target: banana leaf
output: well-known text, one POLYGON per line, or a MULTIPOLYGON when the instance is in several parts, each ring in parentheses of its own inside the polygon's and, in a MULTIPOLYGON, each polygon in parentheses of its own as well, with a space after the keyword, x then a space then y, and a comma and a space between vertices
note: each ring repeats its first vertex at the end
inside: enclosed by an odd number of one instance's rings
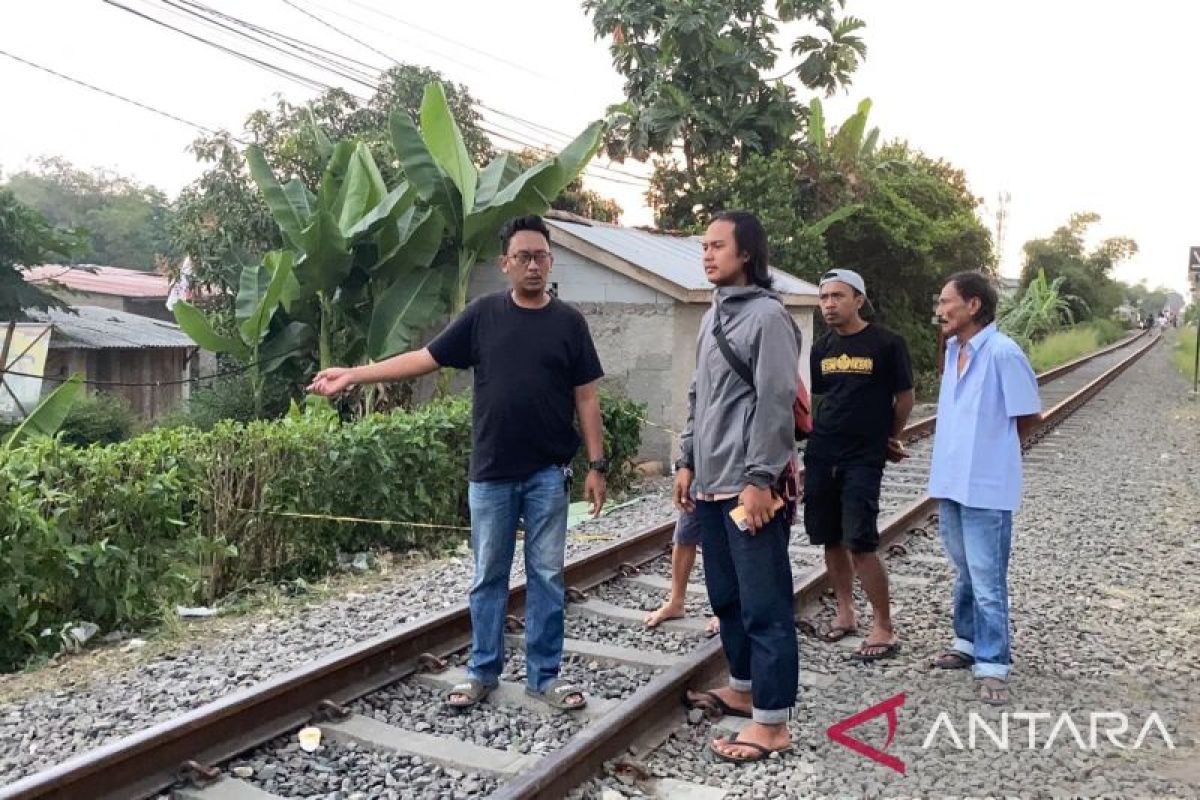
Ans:
POLYGON ((462 208, 466 212, 474 207, 478 176, 476 168, 466 148, 462 134, 450 110, 442 85, 436 81, 426 86, 420 111, 421 132, 429 153, 458 189, 462 208))
POLYGON ((420 333, 442 315, 446 308, 442 292, 442 287, 446 270, 426 269, 405 273, 377 300, 373 311, 368 337, 368 353, 373 360, 380 360, 410 349, 420 333))
POLYGON ((389 125, 394 148, 406 178, 416 189, 421 200, 439 209, 452 233, 461 229, 461 210, 458 193, 453 184, 437 165, 429 151, 419 130, 404 110, 396 109, 390 116, 389 125))
POLYGON ((219 334, 214 330, 203 313, 186 301, 180 301, 173 307, 173 314, 182 331, 186 334, 202 348, 217 353, 230 353, 240 360, 245 360, 248 356, 248 347, 239 339, 219 334))
POLYGON ((24 439, 36 437, 52 437, 60 428, 83 387, 79 374, 74 374, 39 402, 36 406, 5 440, 3 449, 8 450, 16 446, 24 439))
POLYGON ((243 268, 240 285, 235 304, 235 316, 239 321, 239 331, 242 341, 250 345, 261 342, 267 334, 271 321, 294 267, 294 253, 281 250, 268 253, 260 265, 249 265, 243 268))

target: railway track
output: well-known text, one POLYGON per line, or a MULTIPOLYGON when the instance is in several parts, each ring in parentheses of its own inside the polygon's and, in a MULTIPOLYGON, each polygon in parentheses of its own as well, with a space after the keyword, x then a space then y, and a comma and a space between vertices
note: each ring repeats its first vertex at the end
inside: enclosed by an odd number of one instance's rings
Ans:
MULTIPOLYGON (((383 754, 415 780, 415 796, 423 796, 424 767, 433 765, 469 789, 459 795, 505 798, 563 797, 637 742, 653 742, 684 720, 679 700, 685 688, 717 679, 724 666, 719 640, 703 636, 703 588, 695 587, 690 618, 666 623, 635 647, 613 645, 617 629, 641 626, 646 598, 662 599, 670 569, 667 559, 673 524, 665 524, 616 541, 574 559, 565 568, 569 596, 565 676, 584 684, 591 698, 589 710, 578 716, 548 716, 524 697, 519 679, 522 643, 518 620, 524 601, 524 582, 514 585, 510 597, 511 629, 508 679, 488 700, 503 713, 514 734, 507 750, 477 743, 481 731, 471 729, 472 712, 460 715, 436 707, 440 690, 461 680, 470 619, 465 603, 359 644, 1 788, 0 800, 152 798, 166 791, 194 800, 286 797, 286 783, 267 778, 273 759, 296 755, 295 731, 308 724, 321 728, 329 753, 339 752, 342 764, 383 754), (618 689, 598 677, 601 665, 620 665, 624 679, 618 689)), ((882 552, 934 522, 934 503, 924 493, 936 421, 930 417, 906 428, 910 458, 886 469, 881 500, 882 552)), ((1039 376, 1047 421, 1033 439, 1044 436, 1157 342, 1136 336, 1039 376)), ((828 586, 820 549, 808 546, 798 521, 791 546, 798 613, 813 608, 828 586)), ((348 787, 321 750, 309 759, 328 768, 331 790, 348 799, 399 795, 402 782, 377 761, 369 769, 379 782, 348 787)))

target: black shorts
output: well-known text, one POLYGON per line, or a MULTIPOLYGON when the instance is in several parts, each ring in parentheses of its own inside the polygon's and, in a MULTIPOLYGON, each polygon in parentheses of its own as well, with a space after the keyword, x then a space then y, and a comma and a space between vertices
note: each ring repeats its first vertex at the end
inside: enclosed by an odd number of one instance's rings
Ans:
POLYGON ((883 466, 866 465, 836 465, 819 462, 805 463, 804 496, 804 524, 811 543, 815 545, 831 545, 842 544, 855 553, 875 552, 880 542, 877 523, 883 466))

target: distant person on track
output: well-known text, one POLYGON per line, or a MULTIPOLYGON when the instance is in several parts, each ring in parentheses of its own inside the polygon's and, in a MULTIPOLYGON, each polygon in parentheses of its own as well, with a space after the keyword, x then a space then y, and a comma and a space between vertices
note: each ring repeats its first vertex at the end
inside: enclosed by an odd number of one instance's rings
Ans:
POLYGON ((882 477, 886 460, 897 462, 907 457, 900 437, 914 404, 912 368, 904 339, 876 323, 864 321, 861 310, 868 301, 863 277, 847 268, 826 272, 819 282, 819 305, 829 331, 812 345, 810 357, 813 393, 822 397, 805 454, 804 519, 811 544, 824 546, 825 561, 837 602, 836 618, 819 636, 831 643, 858 632, 858 622, 854 605, 853 580, 857 573, 873 610, 872 628, 852 657, 865 662, 891 657, 901 649, 891 617, 887 571, 877 552, 880 539, 877 524, 882 477))
MULTIPOLYGON (((686 596, 687 588, 701 539, 701 530, 694 512, 680 511, 674 531, 671 562, 670 595, 663 605, 648 615, 645 620, 647 627, 654 628, 667 621, 684 618, 686 614, 686 596)), ((709 636, 719 633, 719 619, 713 615, 705 628, 709 636)))
POLYGON ((1009 701, 1010 643, 1008 576, 1013 514, 1019 506, 1021 491, 1021 443, 1041 420, 1041 404, 1036 377, 1022 349, 996 328, 997 292, 986 276, 977 272, 960 272, 950 277, 940 293, 937 308, 947 346, 937 412, 937 424, 929 483, 929 495, 940 501, 940 531, 945 550, 957 573, 953 593, 953 645, 933 662, 940 669, 974 668, 983 702, 999 706, 1009 701))
POLYGON ((701 531, 706 587, 717 618, 730 674, 729 685, 705 692, 687 692, 688 705, 714 707, 724 713, 753 719, 736 736, 711 740, 710 749, 718 759, 737 762, 759 761, 791 747, 788 724, 796 698, 799 666, 793 611, 793 587, 789 546, 791 515, 775 489, 795 456, 793 403, 797 397, 799 342, 787 310, 771 289, 766 235, 758 219, 745 211, 719 213, 703 237, 703 265, 707 279, 716 286, 713 303, 701 322, 695 373, 689 397, 689 411, 673 488, 674 501, 681 511, 694 511, 701 531))
POLYGON ((476 705, 498 685, 505 654, 505 622, 511 569, 518 525, 525 531, 527 692, 557 709, 576 710, 587 705, 583 690, 559 678, 564 639, 564 567, 571 461, 581 442, 573 424, 576 414, 590 461, 584 492, 597 516, 605 501, 607 463, 603 455, 602 421, 596 382, 604 374, 584 316, 546 291, 553 262, 549 229, 541 217, 529 216, 510 221, 502 230, 500 265, 512 289, 478 298, 427 347, 369 365, 322 370, 308 390, 329 397, 357 384, 397 381, 423 375, 444 367, 474 370, 473 442, 469 488, 474 574, 469 600, 473 636, 467 680, 448 691, 446 704, 461 709, 476 705))

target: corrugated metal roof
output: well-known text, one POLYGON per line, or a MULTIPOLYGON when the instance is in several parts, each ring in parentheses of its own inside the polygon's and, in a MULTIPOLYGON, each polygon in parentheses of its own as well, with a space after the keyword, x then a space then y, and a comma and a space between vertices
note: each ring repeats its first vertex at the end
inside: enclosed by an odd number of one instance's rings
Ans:
POLYGON ((57 283, 72 291, 128 297, 148 298, 167 297, 170 290, 169 280, 164 276, 155 273, 108 266, 70 265, 56 265, 50 264, 31 268, 23 273, 27 282, 35 284, 57 283))
MULTIPOLYGON (((712 285, 705 276, 702 264, 701 238, 697 236, 677 236, 599 223, 580 224, 554 219, 546 219, 549 224, 642 269, 646 270, 688 291, 700 291, 712 289, 712 285)), ((781 293, 817 297, 818 291, 814 285, 776 268, 772 267, 776 290, 781 293)))
POLYGON ((31 310, 26 313, 35 321, 52 323, 53 329, 50 345, 51 349, 121 349, 144 348, 179 348, 196 347, 195 343, 174 324, 120 311, 92 306, 77 306, 74 313, 53 309, 45 312, 31 310))

